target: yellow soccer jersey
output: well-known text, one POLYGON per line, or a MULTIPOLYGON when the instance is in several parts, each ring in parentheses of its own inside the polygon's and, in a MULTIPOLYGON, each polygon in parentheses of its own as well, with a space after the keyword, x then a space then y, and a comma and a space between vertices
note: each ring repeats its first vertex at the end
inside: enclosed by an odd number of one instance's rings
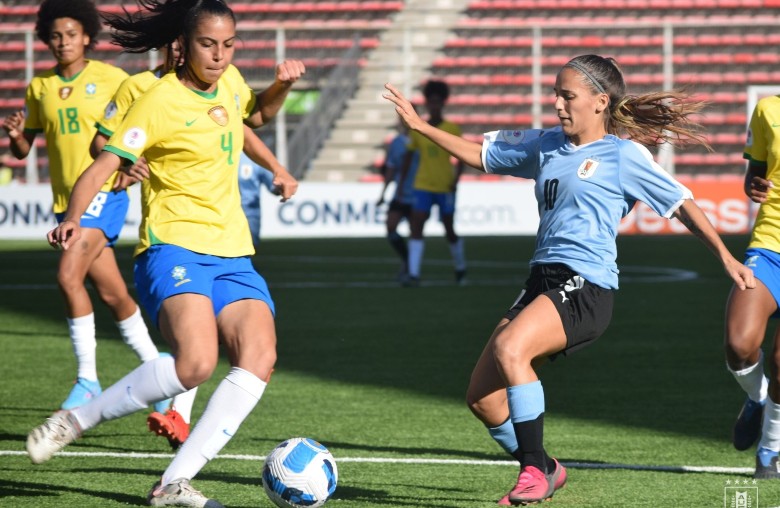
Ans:
MULTIPOLYGON (((417 132, 410 132, 407 150, 419 152, 419 162, 413 189, 441 193, 451 192, 455 177, 455 172, 448 152, 417 132)), ((458 125, 445 120, 436 127, 454 135, 461 136, 461 130, 458 125)))
POLYGON ((218 81, 216 91, 209 94, 193 91, 183 86, 173 72, 164 76, 134 103, 106 146, 106 150, 133 161, 143 154, 147 160, 150 171, 151 198, 139 232, 140 239, 136 255, 155 244, 173 244, 195 252, 225 257, 236 257, 254 254, 247 221, 241 207, 237 173, 239 156, 243 146, 243 120, 255 107, 255 96, 238 71, 232 65, 218 81))
MULTIPOLYGON (((133 103, 160 79, 160 68, 153 70, 143 71, 124 80, 106 107, 102 118, 96 125, 98 132, 110 138, 119 126, 133 103)), ((142 216, 146 215, 146 207, 151 196, 150 191, 151 189, 148 180, 142 180, 141 185, 141 196, 142 216)))
MULTIPOLYGON (((89 153, 89 147, 96 130, 95 123, 102 117, 105 107, 123 80, 129 75, 117 67, 98 61, 87 61, 86 67, 74 77, 65 79, 57 74, 54 68, 33 78, 27 89, 25 103, 26 109, 25 132, 45 133, 49 162, 49 167, 55 214, 66 211, 72 189, 79 176, 93 161, 89 153)), ((114 176, 100 190, 109 191, 114 181, 114 176)))
POLYGON ((111 100, 107 105, 101 118, 96 125, 97 130, 106 136, 110 137, 119 126, 124 118, 133 102, 155 84, 159 78, 159 71, 147 70, 129 77, 122 82, 111 100))
MULTIPOLYGON (((771 96, 760 100, 755 107, 749 126, 747 143, 744 152, 744 158, 760 165, 766 164, 766 178, 774 183, 776 189, 780 189, 780 96, 771 96)), ((769 199, 760 205, 749 246, 780 252, 780 197, 777 190, 772 190, 769 195, 769 199)))

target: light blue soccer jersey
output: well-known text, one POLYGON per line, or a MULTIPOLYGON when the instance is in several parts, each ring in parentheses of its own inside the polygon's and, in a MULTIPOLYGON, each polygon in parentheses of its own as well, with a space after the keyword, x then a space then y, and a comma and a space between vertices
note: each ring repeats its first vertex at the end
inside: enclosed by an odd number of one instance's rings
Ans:
POLYGON ((412 204, 414 201, 414 182, 419 162, 419 153, 415 151, 410 166, 403 184, 401 184, 402 168, 405 157, 407 153, 408 136, 399 133, 391 142, 387 149, 386 166, 394 171, 394 181, 397 187, 393 198, 404 204, 412 204))
POLYGON ((273 173, 269 170, 252 161, 244 152, 241 151, 238 170, 238 177, 242 208, 248 220, 254 243, 259 239, 260 231, 261 205, 261 187, 264 187, 273 192, 274 188, 273 183, 273 173))
POLYGON ((530 264, 563 263, 592 283, 607 288, 618 289, 617 253, 615 241, 620 220, 629 213, 637 201, 642 201, 662 217, 670 218, 685 199, 692 199, 691 191, 675 180, 656 163, 647 149, 635 142, 608 135, 602 139, 579 147, 572 145, 560 128, 520 131, 493 131, 485 134, 482 151, 483 166, 488 173, 504 174, 535 180, 535 191, 540 218, 535 251, 530 264))

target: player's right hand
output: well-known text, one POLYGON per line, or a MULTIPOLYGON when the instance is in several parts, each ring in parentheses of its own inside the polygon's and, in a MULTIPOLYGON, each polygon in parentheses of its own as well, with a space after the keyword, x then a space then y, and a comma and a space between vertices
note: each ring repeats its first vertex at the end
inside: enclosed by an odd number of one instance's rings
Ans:
POLYGON ((23 110, 19 110, 5 118, 2 126, 9 136, 14 139, 18 138, 22 134, 25 118, 23 110))
POLYGON ((80 238, 80 225, 76 222, 69 220, 63 220, 61 223, 47 234, 47 239, 49 243, 53 248, 66 250, 80 238))

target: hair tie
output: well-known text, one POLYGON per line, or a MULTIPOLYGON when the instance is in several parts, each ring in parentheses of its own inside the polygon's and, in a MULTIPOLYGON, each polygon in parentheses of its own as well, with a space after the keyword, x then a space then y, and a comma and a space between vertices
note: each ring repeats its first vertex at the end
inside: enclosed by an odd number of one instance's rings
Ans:
POLYGON ((564 67, 572 67, 579 71, 589 79, 595 86, 599 92, 608 95, 605 89, 587 69, 586 67, 578 62, 573 60, 567 63, 564 67))

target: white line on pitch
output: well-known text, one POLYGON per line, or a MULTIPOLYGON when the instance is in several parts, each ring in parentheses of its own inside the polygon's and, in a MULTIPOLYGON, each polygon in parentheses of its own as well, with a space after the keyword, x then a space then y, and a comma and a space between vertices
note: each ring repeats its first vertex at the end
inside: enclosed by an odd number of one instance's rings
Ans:
MULTIPOLYGON (((578 469, 618 469, 640 471, 690 473, 748 474, 754 472, 753 468, 741 467, 703 466, 685 466, 651 465, 573 462, 563 461, 563 465, 569 468, 578 469)), ((457 465, 518 466, 518 462, 506 460, 441 459, 431 458, 402 458, 343 457, 337 458, 337 462, 404 464, 457 465)), ((128 452, 124 453, 104 452, 64 452, 58 452, 57 456, 68 457, 98 458, 105 457, 115 458, 146 459, 154 458, 169 459, 174 455, 169 453, 150 453, 128 452)), ((266 456, 225 454, 217 456, 217 459, 252 461, 263 462, 266 456)), ((24 456, 28 454, 23 451, 0 450, 0 456, 24 456)))

